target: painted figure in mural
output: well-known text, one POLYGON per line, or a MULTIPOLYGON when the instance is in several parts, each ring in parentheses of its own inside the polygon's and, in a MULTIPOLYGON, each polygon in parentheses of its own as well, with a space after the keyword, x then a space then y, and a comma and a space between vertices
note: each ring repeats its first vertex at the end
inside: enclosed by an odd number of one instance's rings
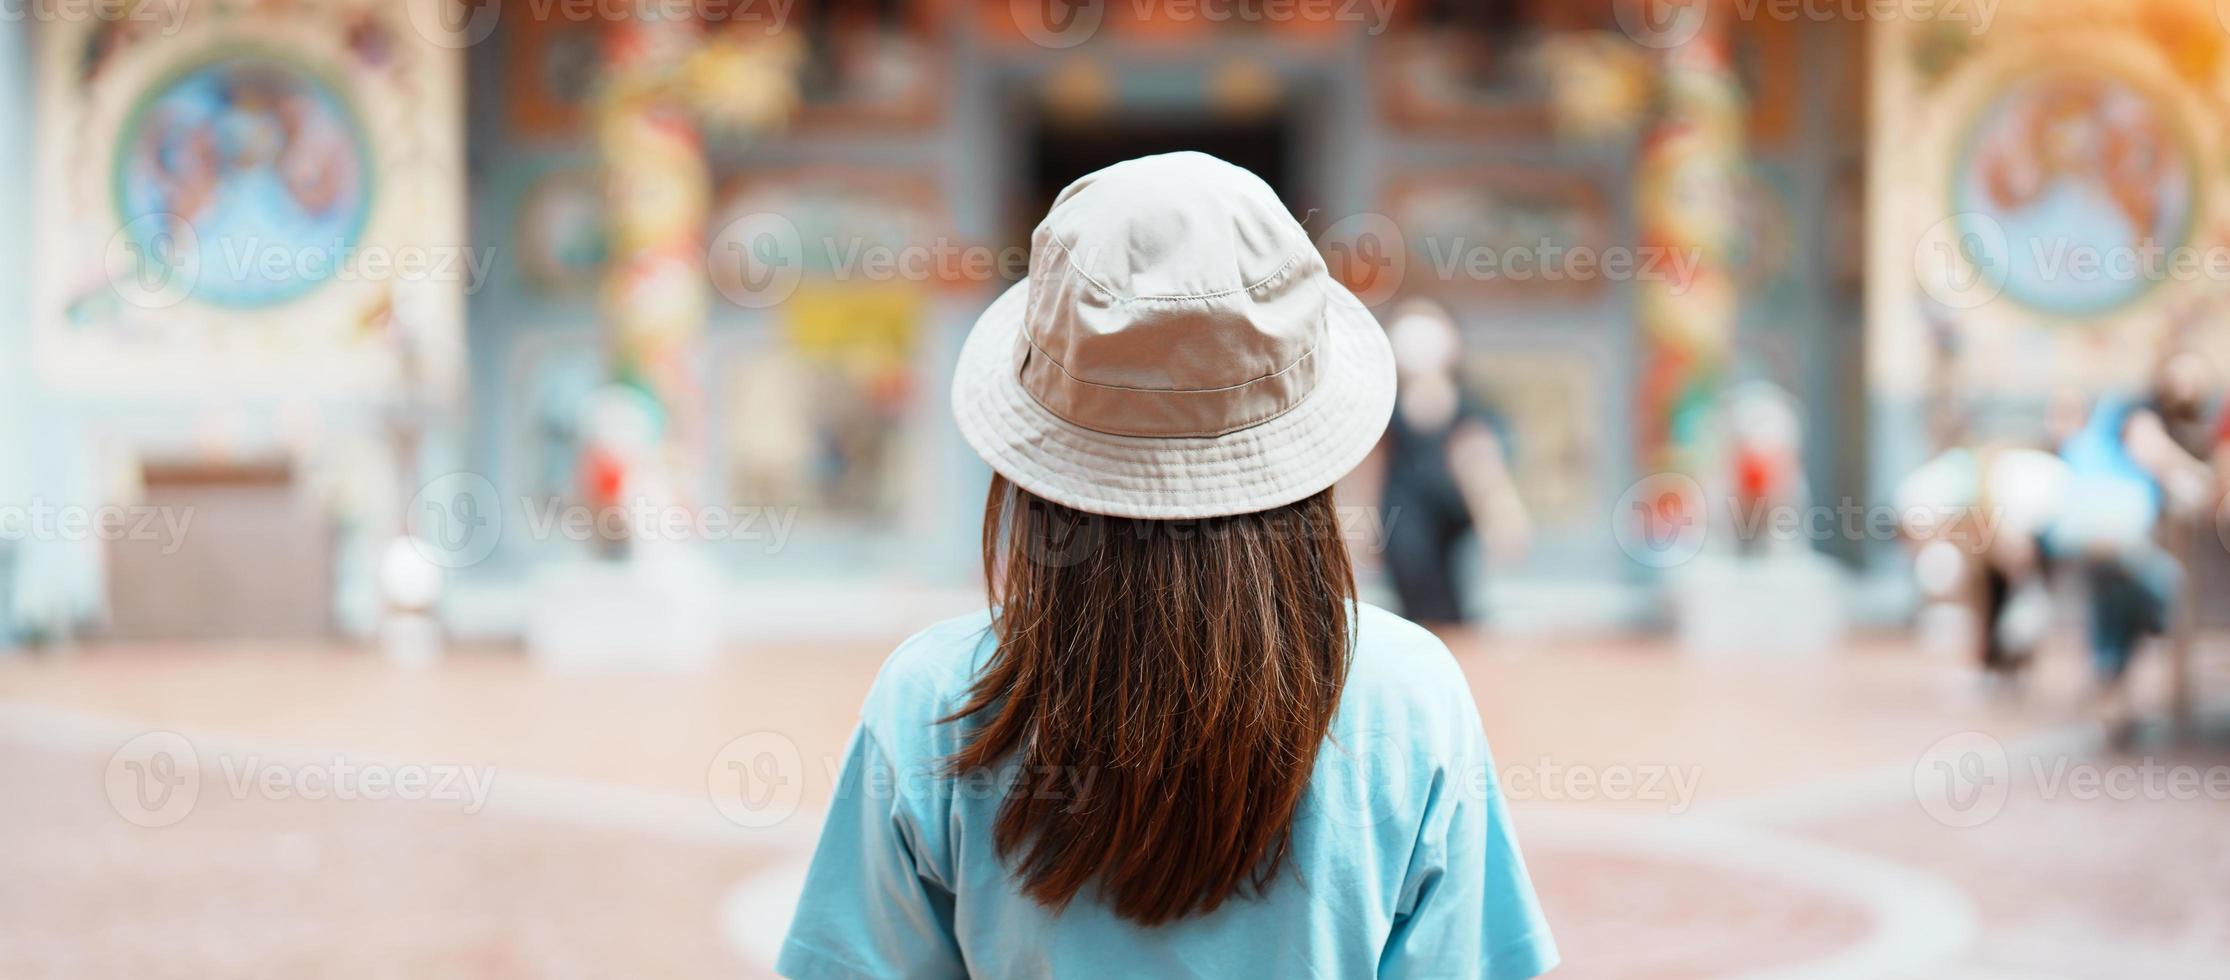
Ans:
POLYGON ((2012 298, 2031 308, 2072 316, 2098 315, 2132 302, 2156 280, 2148 276, 2070 276, 2057 273, 2066 247, 2111 251, 2183 246, 2193 223, 2196 162, 2171 121, 2172 115, 2140 86, 2092 71, 2052 70, 2015 81, 1980 110, 1953 185, 1953 205, 1975 264, 2012 298), (2058 250, 2014 246, 2029 242, 2062 243, 2058 250))
POLYGON ((1461 544, 1475 531, 1492 561, 1514 561, 1525 551, 1530 521, 1507 464, 1502 442, 1490 413, 1468 395, 1457 376, 1463 342, 1448 310, 1431 300, 1412 300, 1397 311, 1389 330, 1399 382, 1396 411, 1380 449, 1384 462, 1381 505, 1384 516, 1385 558, 1404 616, 1435 628, 1459 625, 1465 618, 1457 568, 1461 544))
POLYGON ((272 163, 298 205, 308 214, 323 215, 333 212, 353 188, 356 145, 352 135, 311 97, 299 91, 282 91, 276 101, 274 114, 281 132, 280 149, 272 163))
POLYGON ((1994 206, 2012 212, 2038 205, 2064 181, 2071 185, 2089 185, 2111 204, 2132 235, 2148 234, 2167 209, 2161 198, 2159 183, 2169 175, 2176 157, 2161 119, 2105 79, 2070 78, 2042 87, 2030 99, 2009 104, 2004 111, 2018 118, 1992 130, 1980 162, 1994 206))

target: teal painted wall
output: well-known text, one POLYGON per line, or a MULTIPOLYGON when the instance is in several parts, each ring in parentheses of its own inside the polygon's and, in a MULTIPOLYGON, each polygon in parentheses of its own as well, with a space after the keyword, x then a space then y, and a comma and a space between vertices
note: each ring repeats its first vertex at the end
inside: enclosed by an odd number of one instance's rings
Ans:
MULTIPOLYGON (((0 141, 0 268, 11 272, 0 276, 0 505, 11 505, 27 497, 26 448, 35 410, 29 355, 31 302, 28 277, 21 272, 29 266, 31 179, 30 141, 17 135, 31 132, 31 70, 28 22, 19 18, 0 18, 0 134, 10 134, 0 141)), ((12 606, 14 546, 0 540, 0 649, 14 642, 12 606)))

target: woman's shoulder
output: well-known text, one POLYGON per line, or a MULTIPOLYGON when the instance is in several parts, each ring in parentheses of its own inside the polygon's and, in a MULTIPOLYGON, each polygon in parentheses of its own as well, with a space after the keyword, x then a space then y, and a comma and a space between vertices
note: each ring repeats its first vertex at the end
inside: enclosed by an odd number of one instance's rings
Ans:
POLYGON ((1355 623, 1355 661, 1358 666, 1387 669, 1406 679, 1460 681, 1463 676, 1446 644, 1429 630, 1394 613, 1369 603, 1357 602, 1355 623))
POLYGON ((989 610, 981 610, 930 625, 899 644, 885 659, 862 709, 863 719, 880 738, 886 730, 914 734, 936 724, 960 706, 985 655, 994 644, 989 610))
POLYGON ((1366 603, 1357 603, 1356 640, 1341 712, 1352 722, 1376 729, 1402 729, 1421 734, 1434 729, 1448 734, 1458 742, 1468 743, 1480 726, 1468 679, 1445 643, 1428 630, 1393 613, 1366 603))

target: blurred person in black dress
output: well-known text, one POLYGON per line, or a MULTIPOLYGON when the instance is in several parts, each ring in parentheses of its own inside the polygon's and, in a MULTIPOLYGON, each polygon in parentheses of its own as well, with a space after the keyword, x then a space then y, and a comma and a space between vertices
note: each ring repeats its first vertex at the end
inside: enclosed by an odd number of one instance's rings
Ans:
POLYGON ((1506 563, 1522 559, 1529 534, 1529 517, 1515 487, 1492 415, 1466 392, 1455 375, 1461 359, 1461 335, 1448 310, 1433 301, 1410 300, 1396 311, 1389 328, 1399 383, 1395 413, 1380 449, 1385 562, 1404 617, 1439 630, 1461 625, 1466 618, 1457 566, 1461 549, 1475 531, 1488 559, 1506 563))

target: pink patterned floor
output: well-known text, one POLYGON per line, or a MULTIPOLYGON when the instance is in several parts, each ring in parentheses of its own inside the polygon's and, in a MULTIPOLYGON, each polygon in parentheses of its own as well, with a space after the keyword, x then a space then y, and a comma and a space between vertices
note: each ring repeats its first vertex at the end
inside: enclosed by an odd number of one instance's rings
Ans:
MULTIPOLYGON (((365 655, 318 650, 196 648, 92 651, 61 660, 0 660, 0 977, 760 977, 811 835, 824 777, 880 653, 865 649, 736 653, 708 678, 577 681, 540 677, 512 654, 464 654, 430 671, 400 671, 365 655), (228 789, 233 761, 311 768, 342 753, 359 762, 452 762, 497 768, 485 810, 468 814, 455 802, 280 799, 228 789), (203 784, 188 816, 152 830, 125 821, 107 791, 117 748, 145 731, 183 732, 199 750, 203 784), (797 813, 771 827, 741 827, 723 818, 710 779, 729 740, 772 730, 799 751, 797 813)), ((2058 772, 2142 765, 2096 747, 2070 686, 2048 675, 2024 701, 1984 698, 1961 669, 1879 642, 1823 662, 1714 664, 1685 661, 1648 643, 1610 640, 1552 645, 1509 642, 1462 654, 1504 769, 1677 769, 1700 777, 1690 798, 1614 798, 1540 789, 1513 794, 1517 824, 1571 977, 1873 976, 1903 978, 2212 977, 2230 960, 2230 799, 2082 798, 2038 783, 2058 772), (2004 750, 2010 792, 1979 827, 1947 825, 1917 801, 1913 775, 1941 737, 1983 731, 2004 750)), ((2157 764, 2206 772, 2230 766, 2220 739, 2213 748, 2154 749, 2157 764)))

